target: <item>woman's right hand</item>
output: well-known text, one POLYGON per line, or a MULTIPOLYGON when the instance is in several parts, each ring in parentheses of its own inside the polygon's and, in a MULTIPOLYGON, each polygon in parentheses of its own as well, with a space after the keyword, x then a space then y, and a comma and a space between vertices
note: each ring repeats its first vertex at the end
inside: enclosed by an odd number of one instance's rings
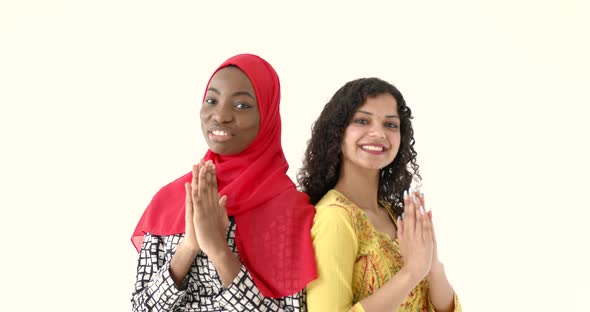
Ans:
POLYGON ((428 274, 432 262, 433 252, 433 242, 432 225, 430 219, 419 202, 414 200, 414 194, 409 194, 404 191, 404 210, 403 219, 398 222, 397 234, 401 253, 404 264, 402 270, 406 270, 418 283, 428 274))
POLYGON ((193 171, 193 177, 191 183, 187 182, 185 184, 185 234, 184 238, 181 243, 182 245, 193 253, 198 253, 200 249, 197 239, 194 224, 194 208, 192 198, 192 189, 198 186, 198 174, 195 174, 195 170, 197 173, 199 166, 194 166, 193 171))
MULTIPOLYGON (((186 277, 200 249, 196 237, 194 223, 194 208, 191 193, 192 195, 192 184, 187 182, 185 185, 185 191, 186 195, 185 202, 185 236, 179 243, 176 248, 176 250, 170 264, 170 273, 174 282, 175 282, 177 289, 185 289, 186 277)), ((194 174, 192 183, 197 183, 194 174)))

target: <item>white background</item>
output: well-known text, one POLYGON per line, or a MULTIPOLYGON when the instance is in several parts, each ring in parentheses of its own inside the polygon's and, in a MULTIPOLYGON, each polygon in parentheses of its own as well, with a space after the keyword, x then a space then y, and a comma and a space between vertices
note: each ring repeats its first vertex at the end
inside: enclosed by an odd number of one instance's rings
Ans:
POLYGON ((333 93, 348 80, 376 75, 393 83, 402 91, 415 115, 416 146, 427 200, 434 214, 440 249, 449 277, 467 311, 588 311, 589 280, 588 231, 588 133, 590 66, 590 3, 586 1, 356 1, 346 5, 342 1, 250 2, 209 1, 16 1, 0 3, 0 266, 0 311, 129 311, 137 258, 129 238, 146 205, 160 187, 186 172, 207 150, 199 128, 198 109, 209 74, 227 57, 244 52, 259 54, 274 66, 282 81, 283 144, 292 177, 299 166, 312 123, 333 93))

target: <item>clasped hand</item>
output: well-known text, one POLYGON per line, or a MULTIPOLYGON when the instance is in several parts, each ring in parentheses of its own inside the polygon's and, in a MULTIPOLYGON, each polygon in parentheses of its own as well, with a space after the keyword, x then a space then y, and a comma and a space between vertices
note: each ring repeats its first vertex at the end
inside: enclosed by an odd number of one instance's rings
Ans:
POLYGON ((404 192, 404 210, 403 219, 398 220, 397 234, 404 266, 409 272, 419 280, 421 280, 434 270, 438 269, 440 263, 438 257, 436 239, 432 219, 432 211, 426 212, 424 208, 424 198, 423 194, 410 192, 411 193, 404 192))
POLYGON ((227 196, 219 197, 215 167, 211 160, 205 162, 201 160, 199 165, 193 165, 192 170, 193 177, 191 183, 185 183, 186 200, 185 201, 185 243, 195 253, 201 250, 211 258, 213 258, 229 250, 226 238, 227 230, 229 223, 226 207, 227 196))

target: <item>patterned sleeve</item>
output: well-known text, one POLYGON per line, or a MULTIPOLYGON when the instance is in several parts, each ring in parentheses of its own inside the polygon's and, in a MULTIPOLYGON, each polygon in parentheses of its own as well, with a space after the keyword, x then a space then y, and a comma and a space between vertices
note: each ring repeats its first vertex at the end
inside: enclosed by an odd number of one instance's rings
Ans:
MULTIPOLYGON (((159 311, 173 311, 180 301, 186 294, 186 286, 188 277, 183 281, 184 289, 178 289, 175 284, 170 274, 169 270, 171 255, 166 251, 164 238, 156 235, 146 234, 140 251, 139 256, 135 286, 132 296, 132 311, 136 312, 159 311)), ((180 240, 180 236, 174 236, 172 240, 180 240)))
MULTIPOLYGON (((462 312, 462 307, 460 302, 456 293, 454 293, 453 298, 454 305, 454 309, 453 312, 462 312)), ((430 296, 428 296, 428 303, 429 311, 436 311, 436 310, 430 299, 430 296)))
POLYGON ((304 289, 300 292, 290 296, 279 298, 272 298, 264 297, 255 285, 251 276, 247 271, 243 264, 241 270, 228 288, 224 289, 215 299, 229 312, 249 311, 274 311, 297 312, 306 311, 304 289))

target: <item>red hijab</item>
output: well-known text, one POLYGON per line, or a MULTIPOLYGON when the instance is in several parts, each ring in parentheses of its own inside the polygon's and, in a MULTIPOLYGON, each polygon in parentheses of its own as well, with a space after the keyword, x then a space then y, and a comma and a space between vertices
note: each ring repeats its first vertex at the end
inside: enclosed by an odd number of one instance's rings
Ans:
MULTIPOLYGON (((250 54, 241 54, 230 58, 217 68, 211 77, 220 69, 232 65, 238 67, 247 75, 255 90, 260 116, 260 124, 257 136, 245 150, 235 155, 220 155, 208 150, 204 158, 215 163, 220 194, 228 196, 226 205, 229 216, 234 216, 236 224, 236 235, 235 239, 240 258, 253 278, 256 285, 264 296, 277 298, 291 295, 303 289, 317 274, 310 232, 315 211, 306 194, 299 192, 292 181, 286 174, 288 167, 281 145, 281 124, 279 108, 280 98, 280 84, 278 76, 270 64, 260 57, 250 54)), ((163 187, 157 192, 143 214, 135 230, 131 239, 136 249, 140 251, 144 234, 167 235, 185 233, 185 196, 184 183, 192 180, 192 171, 163 187)))

